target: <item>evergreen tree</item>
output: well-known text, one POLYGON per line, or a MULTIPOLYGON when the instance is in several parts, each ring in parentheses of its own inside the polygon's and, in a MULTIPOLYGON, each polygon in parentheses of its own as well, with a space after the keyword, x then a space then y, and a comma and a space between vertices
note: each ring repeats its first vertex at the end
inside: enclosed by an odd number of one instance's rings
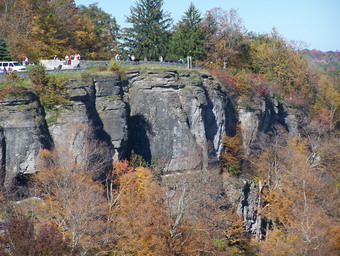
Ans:
POLYGON ((175 59, 186 58, 186 56, 192 56, 195 60, 199 60, 203 58, 205 54, 204 43, 204 36, 202 31, 200 28, 200 24, 202 19, 200 11, 191 3, 188 9, 182 19, 177 25, 174 33, 171 40, 170 45, 170 51, 171 55, 170 57, 175 59))
POLYGON ((132 28, 126 28, 126 45, 137 58, 147 57, 148 59, 155 60, 162 56, 166 56, 170 34, 169 29, 172 22, 170 15, 162 10, 163 0, 138 0, 135 7, 131 7, 131 15, 125 20, 129 23, 132 23, 132 28))
POLYGON ((11 60, 11 57, 9 48, 6 42, 5 38, 0 35, 0 61, 7 61, 11 60))

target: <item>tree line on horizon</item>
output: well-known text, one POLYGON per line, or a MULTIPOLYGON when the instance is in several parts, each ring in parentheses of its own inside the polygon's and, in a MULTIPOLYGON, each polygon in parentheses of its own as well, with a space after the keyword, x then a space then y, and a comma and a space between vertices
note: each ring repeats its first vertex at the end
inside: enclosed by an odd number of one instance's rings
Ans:
POLYGON ((80 54, 87 59, 110 59, 117 54, 133 54, 139 59, 158 60, 160 56, 169 59, 183 59, 191 55, 195 61, 204 61, 221 65, 236 62, 246 61, 252 46, 252 42, 261 40, 265 35, 258 35, 247 31, 235 9, 226 10, 215 8, 207 11, 204 15, 191 3, 180 20, 175 24, 169 13, 163 10, 163 0, 139 0, 131 8, 126 20, 131 26, 127 28, 121 28, 114 17, 104 11, 95 3, 88 6, 76 5, 74 0, 58 0, 54 1, 40 0, 1 0, 0 5, 0 55, 0 59, 19 59, 26 55, 31 61, 36 61, 42 58, 51 58, 55 55, 61 57, 72 54, 80 54))

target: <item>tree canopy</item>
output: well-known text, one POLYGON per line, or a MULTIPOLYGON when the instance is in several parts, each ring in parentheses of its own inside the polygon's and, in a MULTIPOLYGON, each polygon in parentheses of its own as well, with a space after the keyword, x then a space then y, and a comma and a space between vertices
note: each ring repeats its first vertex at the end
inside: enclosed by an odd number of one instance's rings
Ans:
POLYGON ((201 28, 201 22, 202 20, 200 11, 191 3, 188 9, 180 22, 175 26, 175 30, 172 36, 170 43, 169 58, 172 59, 184 59, 188 56, 192 56, 194 60, 202 60, 206 53, 204 46, 204 36, 203 32, 201 28))
POLYGON ((126 20, 127 22, 132 24, 132 28, 126 28, 126 43, 131 51, 131 54, 135 54, 139 58, 147 57, 150 60, 155 60, 162 56, 166 56, 168 49, 168 42, 170 38, 170 34, 169 30, 172 23, 172 20, 169 13, 164 12, 162 8, 163 4, 163 0, 138 0, 135 6, 130 9, 131 13, 126 20))

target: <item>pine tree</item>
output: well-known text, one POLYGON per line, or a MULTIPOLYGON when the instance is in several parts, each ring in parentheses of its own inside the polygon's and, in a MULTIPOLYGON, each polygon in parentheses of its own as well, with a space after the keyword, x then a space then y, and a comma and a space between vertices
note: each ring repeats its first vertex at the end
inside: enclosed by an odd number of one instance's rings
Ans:
POLYGON ((205 54, 204 43, 204 36, 202 30, 200 29, 200 25, 202 18, 199 10, 191 3, 188 9, 182 19, 177 25, 174 33, 171 40, 170 45, 170 51, 171 55, 170 57, 175 59, 186 58, 186 56, 192 56, 194 60, 199 60, 203 58, 205 54))
POLYGON ((0 61, 7 61, 11 60, 11 57, 9 48, 6 42, 5 38, 0 35, 0 61))
POLYGON ((166 56, 170 34, 169 29, 172 23, 169 13, 162 11, 163 0, 138 0, 135 7, 131 7, 131 14, 126 21, 132 24, 132 28, 126 28, 126 45, 137 58, 141 58, 146 57, 151 60, 155 60, 162 56, 166 56))

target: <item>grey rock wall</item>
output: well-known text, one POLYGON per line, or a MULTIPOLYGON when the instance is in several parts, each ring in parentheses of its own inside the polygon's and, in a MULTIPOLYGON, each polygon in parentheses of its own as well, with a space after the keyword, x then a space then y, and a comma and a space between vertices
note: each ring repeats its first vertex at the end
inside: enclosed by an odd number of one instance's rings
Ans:
POLYGON ((98 113, 100 119, 102 123, 102 128, 105 132, 109 141, 113 148, 113 159, 116 160, 120 159, 126 155, 128 136, 128 130, 127 123, 129 112, 128 104, 124 100, 124 88, 128 85, 124 82, 120 81, 117 76, 107 76, 103 77, 99 77, 95 78, 94 82, 96 94, 96 109, 98 113))
POLYGON ((0 103, 0 168, 2 177, 2 181, 6 186, 10 184, 17 175, 23 175, 35 172, 36 164, 36 158, 40 148, 51 148, 52 144, 44 117, 44 112, 36 95, 30 92, 25 92, 24 95, 12 98, 3 99, 0 103))
POLYGON ((251 147, 257 142, 259 138, 261 133, 267 133, 276 130, 280 126, 284 128, 290 135, 294 136, 298 136, 298 123, 295 115, 289 113, 288 107, 282 103, 277 102, 274 98, 267 98, 259 100, 258 107, 254 108, 247 108, 242 106, 243 104, 239 102, 238 113, 239 120, 242 133, 243 144, 245 149, 249 153, 251 147))
POLYGON ((68 150, 74 155, 75 163, 82 164, 88 160, 87 157, 90 153, 89 150, 93 151, 98 143, 105 143, 110 151, 113 159, 119 159, 126 148, 127 134, 127 122, 128 108, 122 97, 123 93, 122 87, 123 85, 116 76, 105 76, 101 77, 95 77, 83 82, 76 81, 70 82, 67 88, 70 103, 56 111, 50 112, 48 117, 54 121, 49 122, 49 127, 56 149, 63 150, 68 150))
POLYGON ((130 149, 141 155, 149 162, 155 161, 163 165, 163 174, 205 169, 211 162, 216 161, 220 155, 222 147, 221 142, 226 130, 226 109, 227 95, 220 90, 217 83, 207 79, 199 79, 193 82, 188 79, 179 79, 177 71, 166 71, 164 72, 150 72, 133 77, 130 81, 129 99, 131 111, 129 126, 130 132, 129 137, 130 149))

